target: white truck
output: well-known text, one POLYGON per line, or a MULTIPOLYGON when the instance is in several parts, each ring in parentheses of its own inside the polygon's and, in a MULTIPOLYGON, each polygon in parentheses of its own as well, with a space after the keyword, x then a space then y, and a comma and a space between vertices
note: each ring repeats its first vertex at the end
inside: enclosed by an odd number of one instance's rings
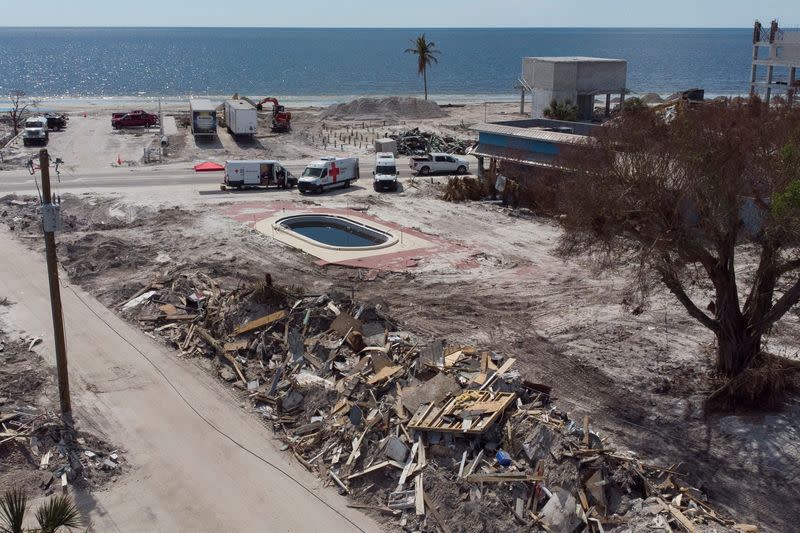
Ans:
POLYGON ((420 156, 412 156, 409 161, 409 165, 413 172, 419 175, 428 175, 434 173, 466 174, 469 170, 469 162, 464 158, 445 153, 431 153, 420 156))
POLYGON ((240 189, 247 187, 266 187, 275 186, 281 188, 293 188, 297 183, 297 178, 277 160, 235 160, 233 161, 226 161, 224 179, 220 189, 224 190, 229 187, 240 189))
POLYGON ((245 100, 239 99, 231 99, 224 102, 224 110, 225 122, 229 133, 235 136, 254 136, 258 127, 258 116, 256 108, 250 103, 245 100))
POLYGON ((46 117, 41 116, 39 117, 33 117, 29 118, 25 121, 23 135, 22 133, 23 145, 26 147, 38 144, 43 145, 47 145, 49 141, 49 135, 46 117))
POLYGON ((397 191, 398 187, 398 183, 397 178, 399 174, 397 170, 396 161, 393 153, 389 152, 378 152, 376 155, 376 166, 373 172, 374 177, 373 182, 373 187, 376 192, 387 190, 397 191))
POLYGON ((359 178, 359 158, 345 158, 325 157, 309 163, 297 183, 300 193, 313 192, 321 193, 326 189, 341 187, 345 188, 350 187, 351 183, 359 178))
POLYGON ((214 136, 217 132, 217 123, 216 108, 208 99, 190 99, 190 123, 191 131, 194 136, 214 136))

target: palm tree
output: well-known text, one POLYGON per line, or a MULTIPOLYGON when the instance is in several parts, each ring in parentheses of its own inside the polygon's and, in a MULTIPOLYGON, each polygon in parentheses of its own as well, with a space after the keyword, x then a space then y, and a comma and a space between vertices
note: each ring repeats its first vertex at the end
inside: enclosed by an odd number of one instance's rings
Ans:
POLYGON ((415 47, 406 49, 404 53, 410 53, 416 55, 418 60, 418 74, 422 75, 424 80, 424 84, 425 100, 428 100, 427 71, 428 66, 438 63, 438 56, 441 52, 435 48, 435 43, 427 41, 424 33, 412 41, 415 47))
MULTIPOLYGON (((79 511, 71 498, 65 495, 58 495, 48 500, 35 511, 35 518, 39 525, 39 529, 29 530, 38 533, 54 533, 61 528, 72 529, 82 527, 83 521, 79 511)), ((27 508, 27 495, 23 489, 14 488, 5 492, 0 499, 0 533, 25 533, 23 526, 24 519, 27 508)))
POLYGON ((579 117, 579 110, 578 106, 573 104, 570 100, 567 100, 560 102, 555 99, 551 101, 550 106, 543 111, 543 115, 547 118, 565 121, 578 121, 579 117))

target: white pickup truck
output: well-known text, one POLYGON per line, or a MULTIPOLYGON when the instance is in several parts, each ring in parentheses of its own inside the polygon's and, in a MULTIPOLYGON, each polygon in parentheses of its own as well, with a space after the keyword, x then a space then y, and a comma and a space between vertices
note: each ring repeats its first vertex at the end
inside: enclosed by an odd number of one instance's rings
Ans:
POLYGON ((444 153, 431 153, 423 156, 414 156, 410 158, 409 165, 413 172, 419 175, 428 175, 432 173, 466 174, 469 170, 469 162, 464 158, 444 153))

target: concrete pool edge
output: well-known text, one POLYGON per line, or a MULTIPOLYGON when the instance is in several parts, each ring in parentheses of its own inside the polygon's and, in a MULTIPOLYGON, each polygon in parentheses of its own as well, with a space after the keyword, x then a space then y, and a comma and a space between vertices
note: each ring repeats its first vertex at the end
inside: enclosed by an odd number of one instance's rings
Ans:
POLYGON ((337 214, 315 213, 305 213, 279 217, 281 218, 272 223, 273 231, 286 233, 297 239, 304 241, 310 246, 314 246, 332 251, 365 252, 385 249, 396 245, 400 240, 396 230, 391 230, 385 231, 375 227, 377 225, 370 221, 370 224, 356 220, 350 217, 337 214), (349 247, 329 245, 306 236, 284 225, 285 222, 293 219, 297 219, 302 217, 326 219, 331 218, 344 221, 361 227, 371 232, 381 233, 387 236, 387 241, 382 243, 368 246, 353 246, 349 247))
MULTIPOLYGON (((415 251, 421 251, 439 246, 437 242, 419 236, 419 232, 410 229, 406 231, 398 226, 393 227, 372 217, 364 217, 349 213, 343 214, 334 210, 298 209, 279 212, 267 218, 255 222, 254 229, 262 234, 270 236, 280 242, 318 258, 322 264, 335 264, 392 270, 401 270, 405 268, 378 264, 381 258, 393 259, 392 264, 415 251), (354 223, 372 228, 391 235, 397 239, 392 245, 366 249, 338 249, 334 247, 326 248, 309 239, 302 239, 293 232, 275 230, 275 223, 292 215, 334 215, 354 223)), ((415 266, 407 262, 400 261, 408 266, 415 266)))

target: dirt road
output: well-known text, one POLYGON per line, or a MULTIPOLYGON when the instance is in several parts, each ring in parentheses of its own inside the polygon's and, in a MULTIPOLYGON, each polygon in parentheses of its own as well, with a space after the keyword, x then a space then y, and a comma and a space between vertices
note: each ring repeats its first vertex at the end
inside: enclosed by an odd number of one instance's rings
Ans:
MULTIPOLYGON (((381 526, 345 506, 345 501, 330 489, 322 489, 318 481, 296 464, 288 464, 288 456, 275 448, 267 429, 238 407, 227 392, 204 371, 182 360, 121 320, 81 289, 71 286, 62 278, 62 293, 68 340, 73 407, 79 426, 105 435, 124 449, 133 472, 104 492, 76 494, 77 500, 98 531, 235 531, 258 530, 281 531, 377 531, 381 526)), ((44 337, 44 358, 53 363, 49 300, 43 258, 23 246, 3 229, 0 234, 0 293, 14 302, 2 319, 14 328, 44 337)))

